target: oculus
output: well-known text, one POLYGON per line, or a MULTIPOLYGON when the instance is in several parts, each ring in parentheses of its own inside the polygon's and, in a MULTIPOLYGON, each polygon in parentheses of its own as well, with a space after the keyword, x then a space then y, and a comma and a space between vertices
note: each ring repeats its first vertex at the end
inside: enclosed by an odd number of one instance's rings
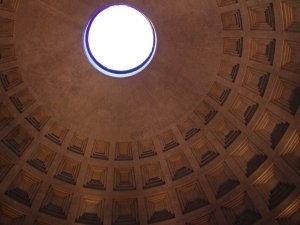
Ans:
POLYGON ((154 56, 157 45, 157 38, 153 24, 146 16, 137 10, 127 5, 113 5, 98 11, 89 21, 84 34, 84 46, 85 52, 90 62, 97 70, 106 75, 120 78, 133 76, 140 72, 148 66, 154 56))

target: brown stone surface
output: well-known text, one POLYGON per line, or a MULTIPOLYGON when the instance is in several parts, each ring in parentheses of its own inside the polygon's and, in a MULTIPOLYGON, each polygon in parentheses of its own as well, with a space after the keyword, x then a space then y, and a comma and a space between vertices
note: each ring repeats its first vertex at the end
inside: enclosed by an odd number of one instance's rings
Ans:
POLYGON ((154 0, 150 1, 126 0, 2 0, 0 4, 0 225, 80 224, 129 225, 296 225, 300 224, 300 91, 299 57, 300 35, 299 16, 300 0, 154 0), (94 12, 108 5, 118 3, 132 5, 149 17, 155 26, 158 37, 158 48, 154 59, 146 69, 136 76, 124 79, 119 79, 103 76, 90 65, 85 56, 82 43, 85 25, 94 12))
POLYGON ((197 103, 208 90, 217 73, 222 48, 220 38, 221 26, 218 16, 209 16, 218 14, 214 1, 190 1, 185 4, 179 2, 159 1, 151 1, 140 3, 136 1, 127 1, 129 5, 137 8, 150 18, 156 29, 158 40, 157 52, 151 64, 137 76, 126 79, 117 79, 104 76, 94 69, 89 63, 85 55, 82 44, 83 32, 88 21, 95 11, 115 2, 107 1, 64 1, 41 1, 29 0, 20 4, 16 17, 15 41, 17 48, 17 57, 24 59, 20 63, 25 79, 41 102, 47 102, 47 107, 57 119, 62 120, 69 126, 82 130, 91 134, 96 133, 106 138, 115 137, 128 139, 135 136, 135 134, 146 135, 152 134, 172 123, 194 109, 197 103))

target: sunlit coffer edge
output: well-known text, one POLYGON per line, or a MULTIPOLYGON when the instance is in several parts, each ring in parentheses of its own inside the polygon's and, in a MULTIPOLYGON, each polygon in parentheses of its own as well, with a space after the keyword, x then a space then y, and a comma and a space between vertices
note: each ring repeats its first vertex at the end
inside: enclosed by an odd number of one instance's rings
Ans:
POLYGON ((157 36, 152 22, 143 14, 137 10, 127 5, 113 5, 99 11, 92 17, 88 23, 84 33, 84 49, 87 57, 90 62, 97 70, 106 75, 121 78, 136 75, 147 67, 153 58, 157 47, 157 36))

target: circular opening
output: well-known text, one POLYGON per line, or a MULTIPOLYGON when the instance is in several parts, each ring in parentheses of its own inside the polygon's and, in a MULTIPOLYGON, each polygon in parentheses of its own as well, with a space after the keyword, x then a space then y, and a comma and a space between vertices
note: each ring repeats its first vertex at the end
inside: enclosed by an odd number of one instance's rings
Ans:
POLYGON ((152 23, 147 17, 137 10, 131 7, 124 5, 116 5, 105 8, 94 15, 89 22, 85 31, 84 38, 84 46, 86 54, 89 60, 94 67, 101 72, 107 75, 115 77, 128 77, 136 74, 145 69, 152 59, 156 49, 156 34, 152 23))

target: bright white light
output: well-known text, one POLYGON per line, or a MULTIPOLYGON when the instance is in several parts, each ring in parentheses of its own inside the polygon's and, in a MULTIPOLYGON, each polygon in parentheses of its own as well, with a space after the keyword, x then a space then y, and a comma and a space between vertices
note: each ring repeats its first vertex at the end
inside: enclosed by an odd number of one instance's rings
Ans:
POLYGON ((116 5, 107 8, 101 11, 91 20, 87 28, 84 40, 86 52, 90 60, 95 67, 102 72, 108 75, 118 77, 124 77, 131 76, 139 72, 149 64, 154 54, 156 46, 156 35, 152 24, 142 13, 126 5, 116 5))

